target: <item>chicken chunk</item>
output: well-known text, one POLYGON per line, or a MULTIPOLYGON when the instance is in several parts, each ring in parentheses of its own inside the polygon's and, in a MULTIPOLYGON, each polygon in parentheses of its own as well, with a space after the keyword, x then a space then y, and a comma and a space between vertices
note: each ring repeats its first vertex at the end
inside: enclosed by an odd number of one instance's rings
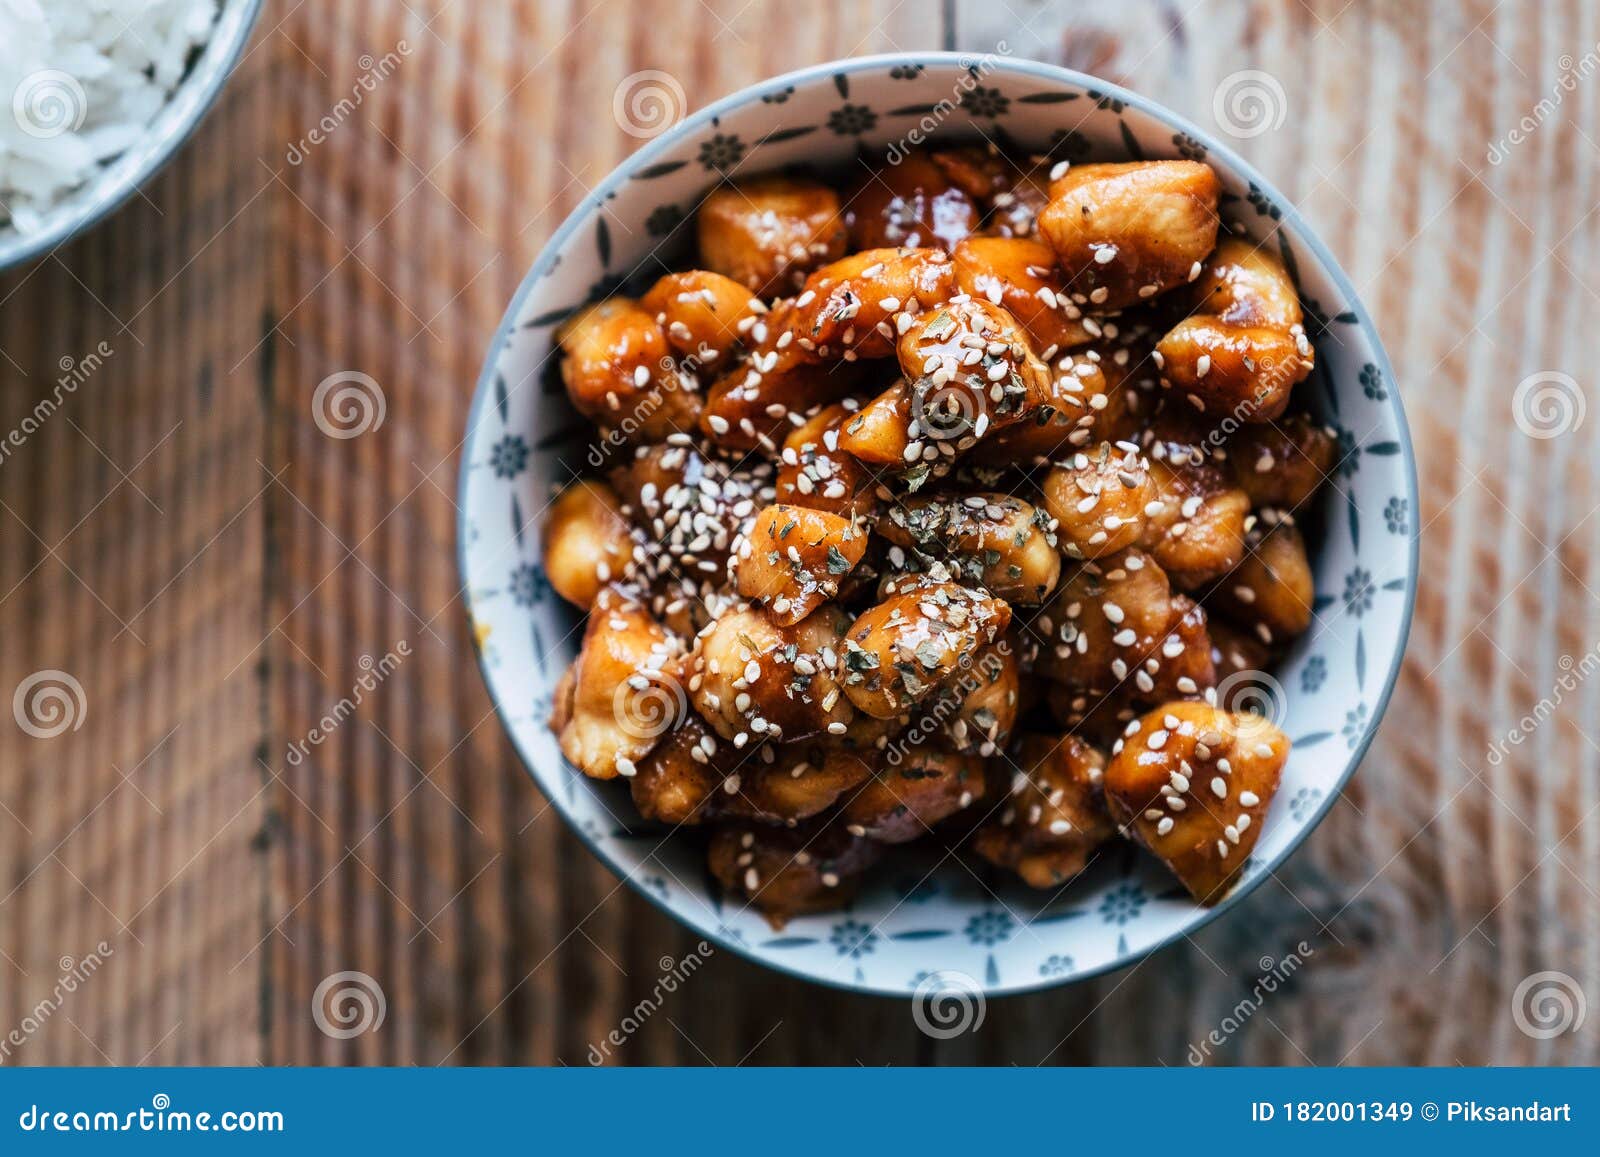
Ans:
POLYGON ((793 824, 825 812, 843 798, 848 798, 872 776, 872 768, 881 760, 876 752, 864 753, 831 742, 810 740, 769 746, 773 756, 771 764, 759 759, 748 760, 724 785, 724 809, 728 814, 770 823, 793 824))
POLYGON ((763 509, 739 547, 735 579, 739 595, 766 605, 773 620, 781 626, 792 626, 838 593, 843 579, 862 558, 867 546, 867 533, 847 519, 818 510, 779 504, 763 509))
POLYGON ((714 444, 741 452, 760 448, 772 457, 791 431, 815 413, 854 392, 864 377, 865 365, 845 360, 820 358, 800 344, 796 309, 784 307, 756 321, 750 332, 754 347, 747 363, 732 368, 711 386, 698 426, 714 444))
POLYGON ((1202 702, 1177 702, 1163 705, 1134 722, 1116 748, 1104 774, 1104 789, 1111 816, 1136 840, 1161 860, 1201 904, 1214 904, 1225 896, 1261 834, 1262 822, 1278 788, 1290 748, 1289 740, 1276 726, 1258 715, 1229 713, 1202 702))
POLYGON ((929 247, 949 250, 978 227, 980 213, 972 198, 947 175, 925 152, 915 151, 902 156, 898 163, 868 167, 847 196, 846 218, 851 246, 856 249, 904 247, 929 247))
POLYGON ((825 606, 794 626, 782 626, 762 610, 748 609, 726 613, 699 635, 688 663, 691 702, 721 739, 730 740, 740 750, 753 741, 782 739, 796 741, 821 731, 844 731, 853 713, 850 700, 840 693, 838 682, 844 630, 850 617, 835 606, 825 606))
POLYGON ((1216 608, 1255 633, 1262 643, 1269 645, 1290 641, 1308 629, 1313 617, 1314 584, 1303 538, 1292 521, 1275 517, 1271 523, 1260 519, 1246 537, 1244 558, 1220 583, 1213 597, 1216 608))
POLYGON ((763 298, 794 291, 809 271, 844 256, 847 240, 837 192, 823 183, 782 176, 766 176, 721 186, 709 193, 695 218, 700 255, 707 268, 728 277, 763 298))
POLYGON ((1006 749, 1022 706, 1020 665, 1017 660, 1018 643, 1008 635, 979 652, 969 667, 959 671, 941 687, 938 696, 953 699, 958 703, 952 716, 946 711, 931 713, 922 705, 923 717, 932 714, 944 720, 945 740, 953 750, 989 758, 1006 749))
POLYGON ((716 272, 696 270, 662 276, 640 300, 640 307, 654 316, 672 350, 708 374, 740 344, 765 306, 741 284, 716 272))
POLYGON ((744 898, 762 912, 775 927, 781 928, 792 916, 841 908, 856 895, 862 874, 881 856, 881 845, 847 833, 842 823, 817 821, 794 828, 771 827, 747 821, 720 825, 713 834, 708 849, 708 866, 712 875, 729 895, 744 898))
POLYGON ((1025 420, 1002 430, 975 448, 967 458, 969 462, 994 465, 1039 464, 1101 441, 1120 441, 1127 422, 1128 395, 1119 377, 1115 379, 1104 372, 1099 355, 1090 349, 1060 355, 1050 367, 1049 395, 1025 420))
POLYGON ((1205 612, 1184 596, 1173 594, 1166 574, 1148 553, 1135 548, 1086 564, 1064 582, 1030 628, 1041 644, 1035 667, 1043 675, 1077 690, 1107 693, 1128 682, 1128 693, 1150 701, 1195 694, 1214 682, 1205 612))
POLYGON ((544 571, 551 585, 564 599, 586 610, 592 606, 600 590, 611 581, 625 579, 632 570, 633 541, 617 495, 605 482, 578 480, 563 490, 547 510, 542 533, 544 571))
POLYGON ((958 298, 914 317, 899 335, 897 349, 902 374, 913 384, 912 416, 919 436, 938 441, 956 440, 959 449, 1022 420, 1051 397, 1051 374, 1032 351, 1015 317, 984 300, 958 298))
POLYGON ((1215 173, 1204 163, 1166 159, 1162 161, 1076 165, 1050 184, 1048 204, 1039 217, 1039 230, 1054 251, 1072 290, 1086 295, 1092 308, 1108 312, 1136 304, 1188 283, 1215 246, 1219 224, 1217 208, 1221 187, 1215 173))
POLYGON ((1014 606, 1039 605, 1054 591, 1062 566, 1049 518, 1030 503, 1007 494, 978 492, 956 495, 908 497, 890 506, 877 531, 898 549, 889 551, 889 564, 896 572, 929 572, 936 562, 948 564, 931 572, 940 581, 957 581, 984 590, 1014 606))
POLYGON ((1116 828, 1107 813, 1101 785, 1106 760, 1102 753, 1075 735, 1057 736, 1029 734, 1019 743, 1007 801, 999 816, 976 832, 972 847, 977 854, 997 866, 1013 870, 1031 887, 1057 888, 1080 873, 1097 850, 1116 835, 1116 828))
POLYGON ((1278 258, 1245 239, 1229 238, 1218 244, 1196 285, 1198 303, 1195 312, 1175 326, 1156 346, 1164 379, 1205 414, 1230 416, 1243 424, 1277 419, 1287 406, 1292 387, 1314 369, 1314 351, 1304 329, 1301 310, 1292 280, 1278 258))
POLYGON ((1021 167, 990 142, 980 146, 960 146, 933 150, 931 157, 955 185, 967 193, 988 215, 986 231, 1002 238, 1031 238, 1037 229, 1037 218, 1048 200, 1047 182, 1035 169, 1021 167))
POLYGON ((1153 417, 1141 437, 1161 505, 1159 510, 1148 518, 1143 542, 1179 587, 1196 591, 1225 574, 1243 557, 1245 526, 1250 507, 1249 497, 1237 486, 1220 431, 1210 430, 1165 410, 1153 417))
POLYGON ((1099 327, 1072 298, 1053 251, 1046 244, 1032 239, 977 236, 962 241, 954 250, 956 280, 959 291, 1008 310, 1024 328, 1036 352, 1045 360, 1092 342, 1099 327))
POLYGON ((926 743, 906 748, 891 748, 887 760, 877 774, 843 804, 841 816, 851 834, 890 844, 906 843, 928 833, 937 824, 969 807, 983 797, 986 786, 982 760, 926 743))
POLYGON ((576 409, 619 440, 632 444, 661 442, 673 433, 693 429, 702 403, 695 377, 683 371, 672 356, 663 330, 652 315, 630 299, 612 298, 579 312, 564 323, 555 336, 562 352, 561 373, 569 398, 576 409))
POLYGON ((1046 510, 1056 522, 1056 537, 1063 553, 1073 559, 1099 558, 1123 550, 1139 542, 1145 533, 1148 519, 1160 513, 1161 504, 1150 471, 1150 463, 1131 444, 1117 447, 1104 443, 1092 450, 1078 452, 1051 469, 1040 484, 1046 510))
POLYGON ((698 714, 688 711, 682 724, 665 737, 637 764, 637 773, 629 782, 633 803, 645 819, 672 825, 696 825, 712 820, 721 814, 722 784, 732 768, 722 769, 723 760, 713 760, 712 755, 721 751, 715 737, 698 714))
POLYGON ((1012 614, 1008 604, 952 582, 919 584, 865 611, 847 630, 842 657, 844 693, 860 711, 880 719, 910 710, 956 670, 964 655, 969 657, 1003 633, 1012 614))
POLYGON ((556 726, 560 748, 567 759, 588 777, 600 779, 634 776, 639 761, 682 720, 686 707, 677 645, 641 604, 613 586, 600 591, 590 615, 580 653, 573 669, 569 697, 551 723, 556 726))
POLYGON ((775 493, 778 501, 820 510, 849 519, 866 516, 876 511, 880 504, 875 472, 843 447, 843 431, 857 411, 852 405, 842 403, 827 407, 789 435, 782 446, 775 493))
POLYGON ((1304 414, 1286 415, 1273 422, 1242 425, 1228 443, 1228 455, 1238 483, 1256 507, 1271 506, 1294 512, 1318 490, 1334 468, 1339 447, 1335 433, 1304 414))
POLYGON ((899 314, 915 314, 951 296, 955 273, 948 253, 932 248, 880 248, 860 251, 817 270, 807 278, 803 291, 795 301, 797 346, 818 358, 847 355, 862 358, 884 358, 893 354, 899 314))

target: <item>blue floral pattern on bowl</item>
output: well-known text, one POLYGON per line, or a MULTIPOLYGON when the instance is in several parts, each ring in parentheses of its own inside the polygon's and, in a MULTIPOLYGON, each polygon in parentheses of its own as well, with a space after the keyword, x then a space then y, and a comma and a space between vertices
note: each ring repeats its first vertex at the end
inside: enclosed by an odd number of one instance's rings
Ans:
POLYGON ((1350 284, 1292 207, 1220 141, 1143 99, 1087 76, 1024 61, 998 60, 976 88, 964 57, 918 53, 837 62, 765 82, 702 111, 643 148, 601 183, 559 230, 524 281, 493 343, 469 417, 461 472, 458 550, 485 682, 516 747, 545 794, 599 856, 647 898, 709 940, 780 970, 836 986, 905 996, 908 978, 958 970, 997 994, 1097 976, 1192 932, 1271 874, 1332 805, 1370 740, 1398 670, 1416 585, 1415 482, 1397 381, 1350 284), (800 917, 776 934, 757 913, 720 895, 709 883, 697 844, 637 822, 624 786, 587 780, 565 764, 547 726, 552 687, 577 652, 580 618, 551 591, 539 562, 540 518, 554 487, 595 468, 581 459, 588 432, 568 408, 550 362, 554 327, 581 305, 626 286, 631 269, 688 257, 693 207, 716 181, 799 164, 847 164, 859 150, 905 141, 939 108, 935 139, 1006 138, 1051 159, 1203 157, 1219 171, 1232 213, 1257 239, 1273 242, 1298 276, 1319 366, 1309 385, 1318 417, 1339 433, 1339 464, 1307 522, 1321 529, 1312 546, 1318 621, 1284 658, 1279 673, 1298 682, 1281 724, 1295 741, 1279 797, 1265 822, 1248 879, 1213 910, 1196 907, 1158 864, 1131 849, 1103 857, 1060 893, 1035 892, 1013 881, 983 881, 954 859, 882 866, 846 912, 800 917))

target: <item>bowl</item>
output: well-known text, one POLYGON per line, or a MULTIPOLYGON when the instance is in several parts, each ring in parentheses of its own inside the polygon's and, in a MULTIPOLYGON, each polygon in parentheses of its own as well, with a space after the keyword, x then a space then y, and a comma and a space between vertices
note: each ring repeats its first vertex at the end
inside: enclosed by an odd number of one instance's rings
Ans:
POLYGON ((1027 61, 928 53, 864 57, 821 65, 754 85, 691 116, 639 150, 601 182, 554 234, 516 293, 490 348, 468 419, 459 486, 459 562, 483 674, 505 728, 542 791, 596 854, 641 894, 705 940, 790 974, 848 989, 905 996, 929 981, 1000 995, 1086 978, 1123 966, 1213 920, 1261 884, 1313 830, 1354 771, 1373 737, 1399 671, 1413 605, 1417 573, 1415 470, 1395 380, 1375 329, 1344 273, 1297 212, 1263 177, 1208 133, 1144 98, 1087 75, 1027 61), (1301 388, 1316 415, 1338 429, 1342 458, 1311 522, 1317 620, 1273 672, 1285 690, 1277 721, 1295 744, 1261 838, 1232 893, 1211 909, 1196 906, 1161 866, 1129 844, 1118 847, 1058 893, 984 884, 967 866, 908 849, 878 867, 848 910, 793 919, 779 931, 744 903, 719 896, 692 841, 640 820, 622 783, 588 781, 564 761, 547 726, 554 685, 576 654, 581 617, 551 590, 540 567, 540 516, 555 487, 593 468, 582 460, 589 427, 567 406, 552 353, 552 330, 577 307, 627 287, 627 276, 652 250, 670 264, 691 254, 693 208, 708 187, 723 178, 802 164, 849 162, 859 149, 980 135, 1061 157, 1208 159, 1224 182, 1223 215, 1260 239, 1271 239, 1297 279, 1317 351, 1317 371, 1301 388))
POLYGON ((102 167, 89 181, 61 198, 46 214, 39 227, 23 234, 9 225, 0 225, 0 271, 25 263, 66 243, 112 212, 136 189, 157 173, 172 157, 211 108, 241 57, 261 8, 262 0, 222 0, 212 34, 171 96, 134 144, 102 167))

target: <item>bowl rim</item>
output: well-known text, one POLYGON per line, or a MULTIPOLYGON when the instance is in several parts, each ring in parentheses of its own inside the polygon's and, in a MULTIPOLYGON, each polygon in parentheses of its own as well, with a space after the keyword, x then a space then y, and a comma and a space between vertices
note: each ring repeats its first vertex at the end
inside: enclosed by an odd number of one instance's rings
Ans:
MULTIPOLYGON (((199 95, 193 116, 175 123, 171 132, 138 164, 95 191, 94 199, 74 213, 63 214, 33 234, 14 233, 9 242, 0 240, 0 273, 18 268, 46 256, 85 233, 121 207, 136 190, 162 171, 212 111, 223 88, 241 61, 265 0, 220 0, 213 33, 202 49, 202 61, 214 43, 222 46, 204 78, 186 75, 163 107, 146 127, 146 131, 158 124, 184 86, 195 80, 199 95)), ((94 178, 79 188, 93 188, 94 178)))
MULTIPOLYGON (((491 392, 498 364, 527 298, 583 224, 635 172, 707 124, 771 92, 832 79, 835 75, 879 70, 899 64, 936 64, 969 69, 981 53, 930 50, 887 53, 825 61, 747 85, 693 113, 619 162, 566 217, 541 248, 510 301, 493 336, 469 406, 457 485, 458 496, 466 495, 471 469, 469 448, 491 392)), ((1017 996, 1086 981, 1138 965, 1179 940, 1189 938, 1235 907, 1288 862, 1337 802, 1366 755, 1391 700, 1403 664, 1415 609, 1420 555, 1420 530, 1407 534, 1404 603, 1395 653, 1364 729, 1335 782, 1317 808, 1272 861, 1188 925, 1120 959, 1062 977, 995 987, 978 978, 984 998, 1017 996)), ((1283 209, 1284 222, 1318 259, 1323 271, 1342 294, 1387 381, 1398 381, 1377 329, 1344 269, 1292 202, 1251 165, 1211 133, 1154 100, 1093 75, 1027 58, 993 57, 994 71, 1100 91, 1197 139, 1233 173, 1252 182, 1283 209)), ((677 925, 724 950, 781 973, 832 989, 904 1001, 916 995, 906 990, 812 973, 763 955, 728 937, 689 925, 670 903, 655 895, 565 814, 561 804, 551 800, 569 830, 616 876, 677 925)), ((530 752, 524 748, 499 696, 481 648, 473 646, 476 663, 498 720, 537 789, 545 790, 530 752)), ((1418 510, 1418 483, 1415 453, 1399 389, 1391 393, 1409 509, 1418 510)), ((469 589, 467 506, 458 500, 456 558, 463 590, 469 589)), ((463 602, 470 622, 470 598, 463 602)))

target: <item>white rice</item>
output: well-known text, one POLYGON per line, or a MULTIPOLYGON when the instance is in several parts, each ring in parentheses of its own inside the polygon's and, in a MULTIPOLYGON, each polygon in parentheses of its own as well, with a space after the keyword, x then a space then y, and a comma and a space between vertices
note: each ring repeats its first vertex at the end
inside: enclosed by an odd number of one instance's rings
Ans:
POLYGON ((100 167, 136 143, 184 77, 192 50, 208 39, 219 9, 216 0, 0 0, 0 101, 0 177, 0 218, 24 233, 37 229, 44 215, 59 199, 85 183, 100 167))

